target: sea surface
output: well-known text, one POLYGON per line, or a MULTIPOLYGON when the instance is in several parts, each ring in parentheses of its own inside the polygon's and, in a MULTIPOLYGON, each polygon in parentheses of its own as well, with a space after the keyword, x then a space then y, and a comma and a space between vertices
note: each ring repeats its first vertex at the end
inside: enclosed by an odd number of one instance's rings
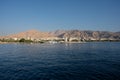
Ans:
POLYGON ((0 44, 0 80, 120 80, 120 42, 90 42, 88 43, 81 43, 61 44, 58 43, 54 44, 47 44, 49 43, 43 44, 17 44, 19 43, 11 44, 0 44))

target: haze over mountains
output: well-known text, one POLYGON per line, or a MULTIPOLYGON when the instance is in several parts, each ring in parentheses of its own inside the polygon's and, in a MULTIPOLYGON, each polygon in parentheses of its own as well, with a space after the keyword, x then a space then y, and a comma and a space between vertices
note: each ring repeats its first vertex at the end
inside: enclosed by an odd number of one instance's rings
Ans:
POLYGON ((19 39, 23 38, 28 39, 26 38, 37 39, 44 39, 42 38, 46 39, 49 38, 50 39, 63 38, 67 37, 68 38, 77 38, 81 40, 120 40, 120 32, 115 32, 101 31, 92 31, 86 30, 88 31, 74 30, 58 30, 51 32, 43 32, 36 30, 28 30, 30 31, 23 32, 16 34, 14 34, 6 36, 0 36, 0 38, 15 38, 19 39))

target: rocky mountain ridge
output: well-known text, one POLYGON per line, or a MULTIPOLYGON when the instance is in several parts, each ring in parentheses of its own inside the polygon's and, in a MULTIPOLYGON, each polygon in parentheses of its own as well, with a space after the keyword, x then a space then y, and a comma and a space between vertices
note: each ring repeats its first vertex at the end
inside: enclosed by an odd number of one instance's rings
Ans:
POLYGON ((78 38, 82 40, 120 40, 120 32, 116 32, 102 31, 92 31, 86 30, 88 31, 74 30, 69 30, 65 31, 55 31, 54 35, 58 37, 64 38, 62 37, 74 38, 78 38))
POLYGON ((32 39, 44 39, 42 38, 46 39, 48 38, 52 39, 56 39, 56 37, 59 38, 75 38, 81 40, 120 40, 120 32, 116 32, 102 31, 90 31, 88 30, 84 31, 78 30, 58 30, 51 32, 42 32, 35 30, 28 30, 30 31, 23 32, 16 34, 5 36, 0 36, 1 40, 3 38, 16 38, 21 39, 19 38, 32 39))

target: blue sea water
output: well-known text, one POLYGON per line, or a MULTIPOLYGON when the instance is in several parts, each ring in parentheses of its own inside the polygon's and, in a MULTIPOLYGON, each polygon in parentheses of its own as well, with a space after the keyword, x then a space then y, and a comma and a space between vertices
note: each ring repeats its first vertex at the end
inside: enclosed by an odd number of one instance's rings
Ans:
POLYGON ((120 42, 89 42, 91 43, 86 43, 58 44, 60 43, 54 44, 16 44, 0 44, 0 80, 120 80, 120 42))

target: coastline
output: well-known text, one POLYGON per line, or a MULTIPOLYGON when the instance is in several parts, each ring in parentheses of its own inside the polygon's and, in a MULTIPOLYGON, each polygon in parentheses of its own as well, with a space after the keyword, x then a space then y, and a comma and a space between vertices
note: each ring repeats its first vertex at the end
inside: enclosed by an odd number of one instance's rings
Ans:
POLYGON ((7 44, 9 42, 0 42, 0 44, 7 44))
POLYGON ((90 41, 88 42, 55 42, 55 43, 53 42, 54 43, 50 42, 46 42, 42 43, 38 42, 0 42, 0 44, 17 44, 15 43, 22 44, 46 44, 44 43, 53 44, 57 44, 57 43, 64 44, 74 44, 87 43, 92 42, 90 43, 97 42, 120 42, 120 41, 90 41))

